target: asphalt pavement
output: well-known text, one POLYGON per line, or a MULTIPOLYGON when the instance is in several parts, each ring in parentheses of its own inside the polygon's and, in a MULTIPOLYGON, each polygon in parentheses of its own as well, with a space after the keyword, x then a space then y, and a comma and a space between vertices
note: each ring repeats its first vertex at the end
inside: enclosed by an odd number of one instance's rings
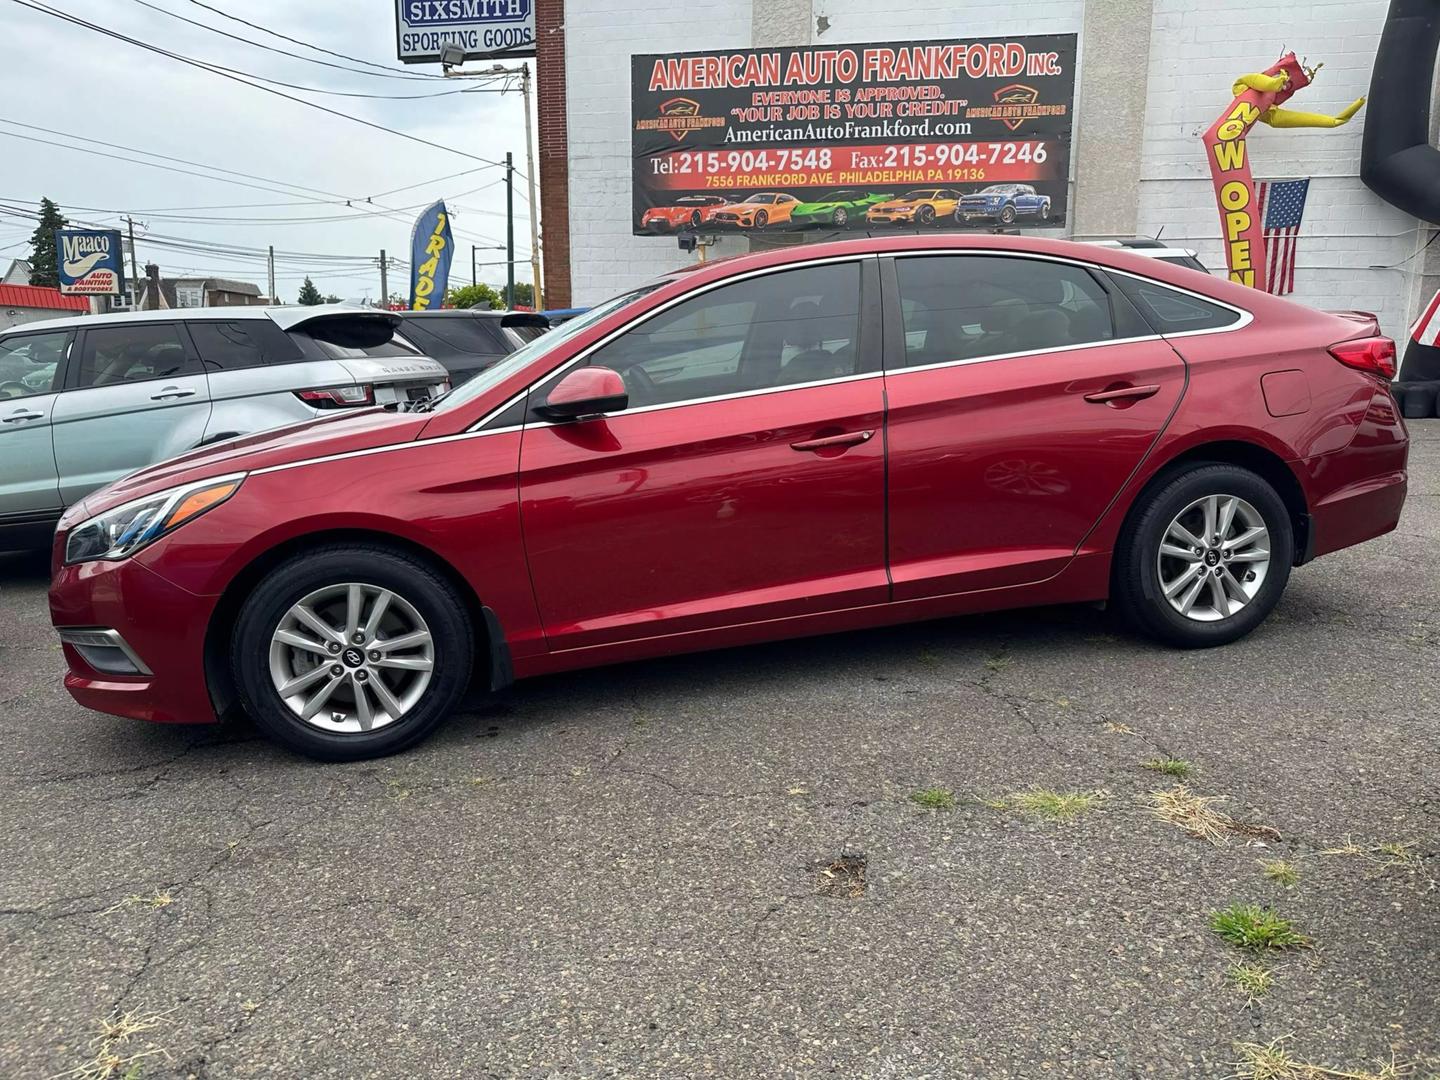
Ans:
POLYGON ((1175 652, 1122 634, 1096 609, 1058 608, 954 620, 582 672, 520 684, 500 704, 459 716, 414 753, 339 767, 301 760, 244 730, 153 726, 88 712, 69 700, 44 598, 43 560, 0 557, 0 1076, 301 1077, 1162 1077, 1248 1076, 1255 1043, 1330 1069, 1373 1072, 1391 1061, 1440 1074, 1440 712, 1440 422, 1414 422, 1411 497, 1398 532, 1299 569, 1278 612, 1248 640, 1220 651, 1175 652), (1311 946, 1252 956, 1211 932, 1210 914, 1232 903, 1272 905, 1311 946), (1149 794, 1182 782, 1235 823, 1210 843, 1156 817, 1149 794), (1067 820, 1036 818, 1014 796, 1085 794, 1067 820), (1250 1003, 1227 973, 1239 962, 1269 970, 1271 987, 1250 1003), (1145 766, 1166 757, 1193 767, 1183 780, 1145 766), (1297 880, 1272 880, 1260 864, 1284 859, 1297 880))

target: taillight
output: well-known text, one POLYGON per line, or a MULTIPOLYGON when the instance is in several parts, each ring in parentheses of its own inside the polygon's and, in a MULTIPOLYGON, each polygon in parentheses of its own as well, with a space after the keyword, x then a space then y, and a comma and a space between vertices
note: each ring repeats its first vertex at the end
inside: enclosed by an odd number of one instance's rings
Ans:
POLYGON ((369 384, 311 389, 296 391, 296 396, 316 408, 335 408, 369 406, 375 403, 373 386, 369 384))
POLYGON ((1388 380, 1393 379, 1396 373, 1396 345, 1388 337, 1376 336, 1337 343, 1329 348, 1330 354, 1343 364, 1360 371, 1388 380))

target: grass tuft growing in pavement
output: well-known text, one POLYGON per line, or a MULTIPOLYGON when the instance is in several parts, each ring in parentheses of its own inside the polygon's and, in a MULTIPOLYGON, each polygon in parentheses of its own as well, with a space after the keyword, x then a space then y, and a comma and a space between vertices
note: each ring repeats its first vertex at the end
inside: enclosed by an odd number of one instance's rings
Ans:
POLYGON ((994 673, 999 673, 1004 671, 1012 665, 1013 659, 1007 655, 1001 654, 996 654, 985 659, 984 664, 987 669, 994 673))
POLYGON ((169 906, 174 902, 174 896, 167 890, 158 890, 149 896, 134 894, 128 896, 103 912, 101 914, 109 914, 124 908, 139 906, 148 908, 152 910, 159 910, 169 906))
POLYGON ((1210 929, 1233 945, 1259 952, 1269 949, 1308 948, 1312 944, 1309 938, 1295 930, 1291 921, 1281 916, 1271 908, 1257 905, 1233 904, 1212 914, 1210 920, 1210 929))
POLYGON ((52 1079, 71 1078, 78 1080, 139 1080, 146 1060, 158 1056, 170 1059, 169 1051, 153 1043, 145 1043, 143 1050, 132 1047, 131 1040, 136 1036, 155 1029, 161 1025, 166 1013, 144 1014, 132 1011, 114 1014, 99 1021, 99 1034, 88 1044, 93 1058, 52 1079))
POLYGON ((1246 994, 1246 1005, 1252 1005, 1271 988, 1274 978, 1273 973, 1260 965, 1247 963, 1235 963, 1230 966, 1226 973, 1228 980, 1235 986, 1246 994))
POLYGON ((1299 870, 1293 862, 1283 859, 1272 860, 1260 860, 1259 864, 1265 877, 1287 888, 1293 887, 1299 880, 1299 870))
POLYGON ((1217 845, 1224 843, 1233 834, 1280 839, 1279 832, 1269 827, 1238 821, 1218 809, 1218 805, 1228 800, 1223 796, 1203 796, 1193 793, 1183 783, 1167 790, 1151 792, 1148 797, 1156 818, 1183 829, 1190 835, 1217 845))
POLYGON ((1375 1071, 1364 1070, 1358 1071, 1338 1070, 1299 1061, 1292 1057, 1284 1045, 1292 1036, 1286 1035, 1267 1044, 1243 1043, 1237 1047, 1242 1059, 1235 1063, 1237 1071, 1234 1075, 1237 1080, 1395 1080, 1412 1075, 1410 1066, 1398 1063, 1393 1059, 1375 1071))
POLYGON ((1168 757, 1156 757, 1141 763, 1144 768, 1178 779, 1184 779, 1190 776, 1195 770, 1193 764, 1186 760, 1168 757))
POLYGON ((1045 789, 1036 788, 1012 794, 1004 797, 982 800, 989 808, 1008 811, 1043 820, 1071 820, 1095 809, 1109 794, 1103 791, 1085 792, 1062 792, 1045 789))
POLYGON ((957 803, 953 794, 950 790, 936 787, 918 790, 910 795, 910 800, 921 807, 934 810, 946 810, 953 809, 957 803))

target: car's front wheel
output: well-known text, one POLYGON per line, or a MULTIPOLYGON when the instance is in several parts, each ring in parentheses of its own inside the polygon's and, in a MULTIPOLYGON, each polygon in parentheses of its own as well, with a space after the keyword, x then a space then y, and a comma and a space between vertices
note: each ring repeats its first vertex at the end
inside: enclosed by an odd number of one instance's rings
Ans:
POLYGON ((473 654, 472 630, 465 606, 455 587, 422 561, 388 548, 337 544, 297 555, 276 566, 252 591, 237 616, 231 650, 232 670, 243 705, 260 728, 292 749, 315 758, 336 761, 372 758, 401 751, 429 735, 456 705, 467 686, 473 654))
POLYGON ((1271 485, 1258 474, 1238 466, 1217 463, 1197 466, 1161 480, 1144 494, 1123 531, 1116 555, 1113 599, 1122 614, 1136 629, 1179 647, 1208 647, 1236 641, 1260 624, 1280 600, 1294 561, 1294 538, 1289 510, 1271 485))
POLYGON ((1006 205, 1000 212, 997 219, 1003 224, 1007 225, 1015 223, 1016 218, 1016 211, 1013 205, 1006 205))

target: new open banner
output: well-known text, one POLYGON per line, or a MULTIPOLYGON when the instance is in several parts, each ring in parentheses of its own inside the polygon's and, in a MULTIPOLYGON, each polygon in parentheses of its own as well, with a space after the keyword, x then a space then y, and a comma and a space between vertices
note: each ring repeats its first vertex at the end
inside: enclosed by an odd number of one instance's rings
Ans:
POLYGON ((638 234, 826 228, 1051 226, 1064 222, 1073 112, 1076 34, 635 56, 632 60, 632 132, 634 231, 638 234))

